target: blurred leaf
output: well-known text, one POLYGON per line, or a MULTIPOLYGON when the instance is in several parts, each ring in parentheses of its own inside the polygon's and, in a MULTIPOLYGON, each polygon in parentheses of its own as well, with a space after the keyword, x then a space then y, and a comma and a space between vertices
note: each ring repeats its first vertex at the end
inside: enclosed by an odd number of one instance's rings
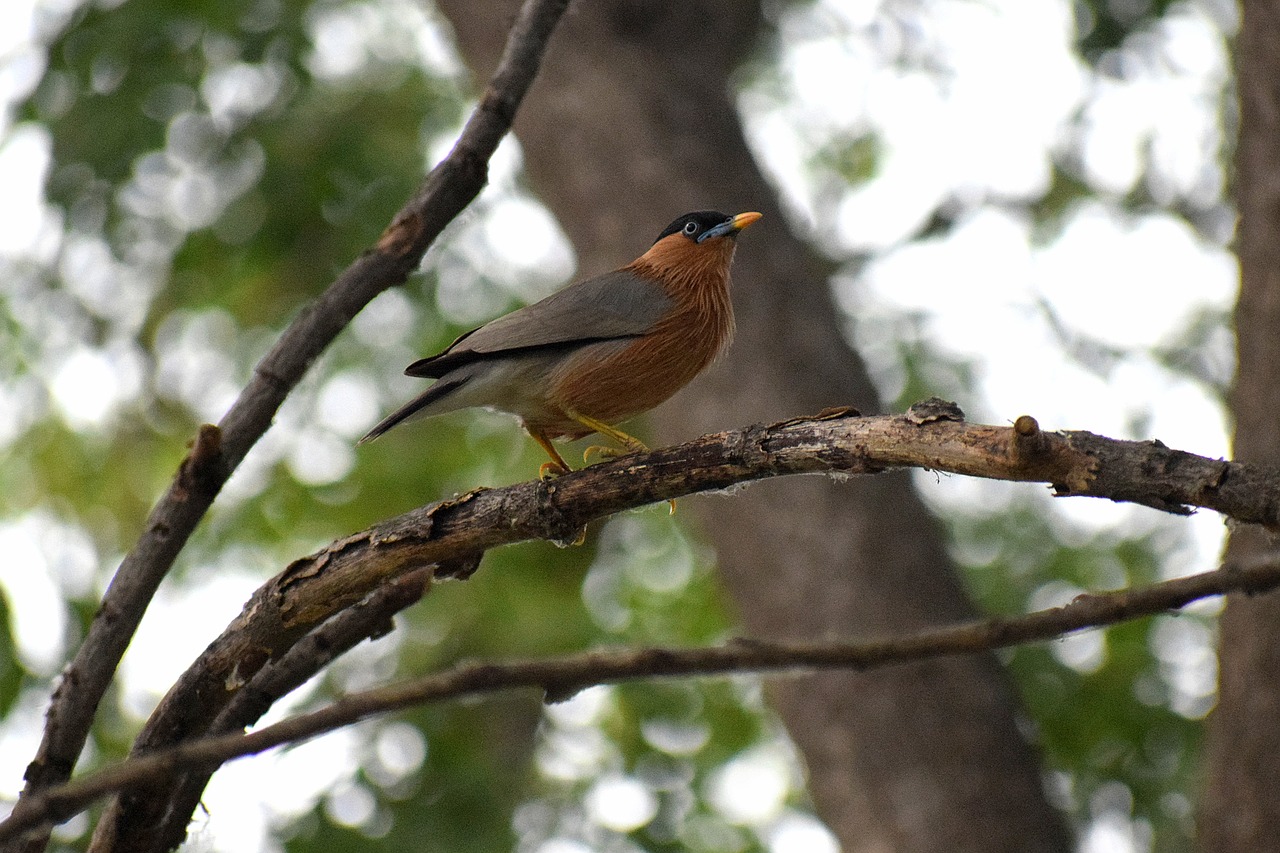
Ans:
POLYGON ((1174 0, 1076 0, 1075 7, 1079 49, 1086 59, 1095 60, 1107 50, 1118 48, 1131 32, 1153 19, 1162 17, 1170 7, 1174 5, 1174 0))

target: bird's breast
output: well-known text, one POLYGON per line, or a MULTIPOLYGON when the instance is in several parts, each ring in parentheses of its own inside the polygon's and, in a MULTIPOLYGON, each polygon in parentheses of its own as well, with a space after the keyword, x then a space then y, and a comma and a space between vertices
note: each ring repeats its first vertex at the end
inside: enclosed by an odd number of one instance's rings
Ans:
MULTIPOLYGON (((686 292, 672 310, 643 335, 630 340, 603 342, 583 347, 557 369, 551 378, 550 400, 555 405, 614 425, 655 407, 680 390, 710 364, 728 343, 733 333, 733 315, 726 281, 698 292, 686 292)), ((581 430, 563 428, 555 431, 571 436, 582 434, 581 430)))

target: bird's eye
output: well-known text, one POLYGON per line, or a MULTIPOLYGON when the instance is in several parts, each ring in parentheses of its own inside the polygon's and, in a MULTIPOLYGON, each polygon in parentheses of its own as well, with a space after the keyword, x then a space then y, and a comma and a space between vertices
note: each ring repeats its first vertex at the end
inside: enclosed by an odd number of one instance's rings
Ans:
POLYGON ((687 222, 683 229, 683 233, 692 236, 698 232, 698 225, 694 222, 687 222))

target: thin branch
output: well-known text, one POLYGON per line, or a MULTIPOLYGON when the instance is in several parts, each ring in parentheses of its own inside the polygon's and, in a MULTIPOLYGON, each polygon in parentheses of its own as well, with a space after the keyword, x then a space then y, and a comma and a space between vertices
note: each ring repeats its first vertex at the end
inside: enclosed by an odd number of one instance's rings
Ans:
POLYGON ((320 710, 287 719, 249 734, 209 738, 136 758, 24 801, 0 827, 0 842, 35 827, 67 820, 104 795, 124 788, 146 786, 184 771, 211 772, 226 761, 311 738, 377 715, 414 706, 520 688, 539 687, 550 701, 560 701, 587 687, 639 679, 775 672, 799 673, 825 669, 869 669, 951 655, 971 654, 1056 638, 1069 633, 1181 608, 1199 599, 1231 592, 1261 593, 1280 586, 1280 563, 1270 561, 1248 566, 1233 566, 1135 589, 1081 595, 1067 604, 1018 617, 980 620, 921 631, 908 636, 861 642, 781 642, 743 639, 719 647, 599 650, 556 658, 459 664, 444 672, 347 696, 320 710))
POLYGON ((314 360, 366 304, 383 291, 404 281, 420 262, 425 249, 486 184, 488 160, 509 129, 517 109, 537 73, 546 45, 569 0, 528 0, 516 21, 501 63, 453 150, 431 173, 414 197, 399 211, 374 248, 362 254, 316 301, 302 310, 255 369, 253 377, 218 427, 205 426, 168 490, 153 509, 138 541, 119 567, 85 639, 54 693, 39 751, 27 770, 24 796, 67 779, 82 750, 99 703, 157 587, 227 479, 271 423, 278 408, 314 360))

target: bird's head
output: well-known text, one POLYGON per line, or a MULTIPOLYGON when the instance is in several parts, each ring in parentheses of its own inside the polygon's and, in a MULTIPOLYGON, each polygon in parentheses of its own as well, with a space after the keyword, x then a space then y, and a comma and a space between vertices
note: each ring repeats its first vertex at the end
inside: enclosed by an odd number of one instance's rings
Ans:
POLYGON ((636 272, 662 281, 666 287, 685 286, 700 291, 706 286, 723 288, 727 283, 729 266, 732 259, 737 236, 741 231, 760 219, 762 215, 756 212, 746 212, 732 216, 716 211, 696 211, 679 217, 663 230, 649 250, 630 266, 636 272))
POLYGON ((697 211, 682 215, 665 228, 655 241, 655 245, 668 237, 678 236, 698 244, 721 238, 735 238, 741 231, 762 218, 762 214, 755 212, 747 212, 732 216, 716 211, 697 211))

